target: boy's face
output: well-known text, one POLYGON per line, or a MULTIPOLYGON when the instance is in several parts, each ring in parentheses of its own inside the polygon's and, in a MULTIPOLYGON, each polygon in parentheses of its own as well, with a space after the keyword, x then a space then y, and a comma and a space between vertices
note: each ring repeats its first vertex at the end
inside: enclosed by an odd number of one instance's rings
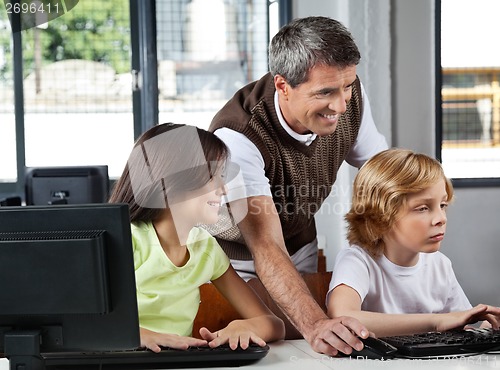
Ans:
POLYGON ((392 229, 383 239, 385 243, 385 249, 384 253, 390 261, 401 266, 412 266, 416 264, 418 260, 418 253, 422 252, 427 253, 431 253, 439 250, 442 239, 443 240, 446 228, 446 209, 448 205, 448 195, 446 191, 444 178, 435 184, 420 192, 408 196, 406 209, 402 210, 401 217, 394 225, 392 229))

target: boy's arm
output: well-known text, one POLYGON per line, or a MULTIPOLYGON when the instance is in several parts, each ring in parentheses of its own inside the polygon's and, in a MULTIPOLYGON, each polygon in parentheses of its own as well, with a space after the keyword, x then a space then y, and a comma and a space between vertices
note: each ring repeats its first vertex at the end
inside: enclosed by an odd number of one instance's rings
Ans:
POLYGON ((330 293, 327 304, 329 316, 348 315, 356 318, 364 324, 373 333, 378 337, 413 334, 434 331, 444 331, 463 327, 468 324, 474 323, 481 319, 491 318, 491 313, 495 312, 494 307, 483 305, 478 305, 468 310, 448 313, 427 313, 405 314, 393 314, 365 311, 361 311, 361 300, 359 295, 356 290, 346 285, 339 285, 333 289, 330 293))
POLYGON ((435 330, 435 327, 432 322, 432 315, 389 314, 376 312, 361 311, 361 300, 357 291, 350 287, 342 284, 336 287, 330 292, 327 304, 329 317, 335 317, 339 315, 348 315, 356 318, 362 322, 368 329, 378 337, 411 334, 435 330))

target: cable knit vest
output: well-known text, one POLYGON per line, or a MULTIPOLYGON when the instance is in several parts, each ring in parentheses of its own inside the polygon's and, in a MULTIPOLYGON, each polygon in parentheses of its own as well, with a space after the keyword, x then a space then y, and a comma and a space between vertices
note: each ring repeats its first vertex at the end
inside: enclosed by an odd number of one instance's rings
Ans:
MULTIPOLYGON (((298 142, 289 135, 280 124, 275 110, 274 99, 275 89, 272 76, 268 73, 261 79, 242 88, 235 95, 214 118, 209 128, 212 132, 224 126, 243 134, 256 145, 263 157, 265 164, 265 173, 270 182, 273 199, 279 214, 284 238, 288 252, 291 256, 304 245, 314 240, 316 233, 314 215, 328 196, 335 181, 339 167, 346 157, 358 134, 362 112, 361 89, 358 77, 353 87, 351 99, 347 106, 347 111, 340 117, 336 131, 332 134, 324 137, 318 137, 308 146, 298 142)), ((217 239, 230 258, 242 260, 253 259, 237 227, 218 233, 217 239)))

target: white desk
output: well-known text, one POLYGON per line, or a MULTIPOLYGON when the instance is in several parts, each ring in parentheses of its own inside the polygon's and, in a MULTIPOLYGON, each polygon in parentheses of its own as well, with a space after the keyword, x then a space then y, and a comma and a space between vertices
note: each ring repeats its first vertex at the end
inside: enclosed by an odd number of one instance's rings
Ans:
MULTIPOLYGON (((368 369, 411 370, 457 370, 500 369, 500 353, 496 355, 495 354, 442 360, 409 360, 402 359, 382 361, 376 360, 341 358, 334 358, 316 353, 310 347, 306 341, 302 340, 290 340, 270 344, 271 350, 265 358, 252 365, 237 368, 241 370, 247 369, 250 370, 317 370, 326 369, 345 370, 364 370, 368 369)), ((0 361, 0 370, 8 370, 9 366, 8 362, 4 357, 0 361)), ((226 370, 230 368, 211 368, 211 370, 226 370)))
POLYGON ((306 341, 302 340, 295 340, 276 343, 271 345, 271 350, 267 356, 261 361, 251 367, 257 369, 301 370, 317 369, 354 370, 379 369, 402 370, 411 370, 415 369, 424 370, 444 369, 457 370, 488 369, 500 369, 500 353, 497 355, 488 355, 467 357, 445 360, 413 360, 399 359, 383 361, 377 360, 342 358, 334 358, 316 353, 310 347, 306 341))

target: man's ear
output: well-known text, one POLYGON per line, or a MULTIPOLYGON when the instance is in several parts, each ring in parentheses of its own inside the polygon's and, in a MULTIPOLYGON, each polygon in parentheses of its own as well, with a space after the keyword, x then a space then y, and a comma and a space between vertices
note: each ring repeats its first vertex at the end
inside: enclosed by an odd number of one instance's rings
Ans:
POLYGON ((278 74, 279 75, 274 76, 274 82, 275 88, 279 95, 281 95, 286 98, 288 96, 288 92, 290 88, 289 84, 287 82, 284 77, 278 74))

